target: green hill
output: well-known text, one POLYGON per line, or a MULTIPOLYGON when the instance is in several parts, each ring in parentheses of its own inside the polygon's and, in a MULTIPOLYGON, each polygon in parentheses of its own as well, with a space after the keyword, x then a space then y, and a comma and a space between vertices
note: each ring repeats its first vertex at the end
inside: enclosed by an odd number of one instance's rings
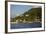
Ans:
POLYGON ((21 19, 23 22, 24 18, 26 21, 35 21, 35 19, 39 19, 41 22, 41 12, 42 14, 41 8, 34 8, 30 9, 23 14, 22 13, 22 17, 21 15, 11 19, 11 22, 16 22, 16 20, 20 21, 21 19), (29 16, 26 16, 27 15, 29 16))

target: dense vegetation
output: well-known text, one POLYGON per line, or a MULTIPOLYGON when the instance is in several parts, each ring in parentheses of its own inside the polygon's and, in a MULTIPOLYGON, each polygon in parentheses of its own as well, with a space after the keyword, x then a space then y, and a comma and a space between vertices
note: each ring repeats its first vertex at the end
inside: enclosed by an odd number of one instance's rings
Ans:
POLYGON ((23 14, 22 13, 22 17, 21 15, 14 18, 11 18, 11 22, 16 22, 16 20, 20 21, 21 19, 23 22, 24 18, 26 21, 35 21, 35 19, 39 19, 41 22, 41 18, 42 14, 41 16, 42 13, 41 8, 33 8, 31 9, 30 9, 23 14), (29 16, 26 16, 27 15, 29 16))

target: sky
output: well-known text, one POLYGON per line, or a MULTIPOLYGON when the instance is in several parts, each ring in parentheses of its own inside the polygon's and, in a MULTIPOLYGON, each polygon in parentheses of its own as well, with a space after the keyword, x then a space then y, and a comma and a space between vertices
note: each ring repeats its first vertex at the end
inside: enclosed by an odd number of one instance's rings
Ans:
POLYGON ((10 7, 10 17, 13 18, 17 16, 19 14, 20 15, 29 10, 30 8, 31 10, 31 5, 15 5, 11 4, 10 7))

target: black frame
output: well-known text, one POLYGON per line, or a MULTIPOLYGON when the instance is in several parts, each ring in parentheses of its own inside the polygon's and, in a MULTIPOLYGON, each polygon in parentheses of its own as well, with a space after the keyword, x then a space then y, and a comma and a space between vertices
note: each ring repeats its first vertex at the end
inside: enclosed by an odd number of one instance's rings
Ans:
POLYGON ((19 33, 30 32, 36 32, 45 31, 45 3, 39 2, 33 2, 21 1, 5 1, 5 33, 19 33), (27 31, 15 32, 8 32, 8 26, 7 28, 8 24, 8 9, 7 5, 8 7, 8 2, 15 2, 26 3, 33 3, 40 4, 44 4, 44 30, 40 30, 34 31, 27 31))

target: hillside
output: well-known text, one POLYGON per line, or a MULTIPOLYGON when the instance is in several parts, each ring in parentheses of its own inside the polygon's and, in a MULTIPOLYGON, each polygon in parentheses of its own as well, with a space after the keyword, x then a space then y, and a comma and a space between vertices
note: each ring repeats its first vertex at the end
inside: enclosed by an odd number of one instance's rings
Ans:
POLYGON ((11 18, 11 22, 16 22, 16 20, 20 21, 21 19, 23 21, 25 18, 25 21, 36 21, 34 20, 39 19, 41 22, 41 15, 42 11, 41 13, 41 8, 34 8, 30 9, 23 14, 22 13, 22 17, 21 15, 14 18, 11 18))

